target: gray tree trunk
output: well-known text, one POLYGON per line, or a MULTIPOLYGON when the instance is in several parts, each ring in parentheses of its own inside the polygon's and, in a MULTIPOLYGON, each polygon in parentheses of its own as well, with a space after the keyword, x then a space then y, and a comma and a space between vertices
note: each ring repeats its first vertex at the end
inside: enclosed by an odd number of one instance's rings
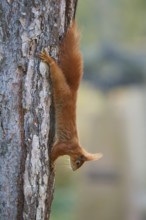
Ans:
POLYGON ((52 98, 52 91, 50 81, 49 70, 45 64, 41 63, 36 54, 48 46, 48 50, 53 57, 57 60, 59 42, 73 17, 75 10, 77 1, 73 0, 18 0, 4 0, 0 2, 0 220, 48 220, 49 218, 54 187, 54 173, 50 166, 49 162, 50 152, 54 136, 54 114, 52 98))

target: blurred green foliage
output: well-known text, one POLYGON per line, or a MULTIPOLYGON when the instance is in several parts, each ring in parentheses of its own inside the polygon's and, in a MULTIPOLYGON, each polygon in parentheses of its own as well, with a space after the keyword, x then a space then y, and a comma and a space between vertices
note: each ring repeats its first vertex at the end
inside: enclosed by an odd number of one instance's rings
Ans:
POLYGON ((146 48, 145 44, 146 36, 146 28, 145 30, 146 22, 145 18, 146 4, 144 1, 122 0, 102 0, 98 1, 94 0, 81 0, 78 2, 77 19, 82 36, 81 41, 81 48, 83 53, 84 61, 84 79, 89 80, 96 86, 104 90, 108 90, 116 86, 122 85, 144 83, 146 76, 146 63, 144 58, 146 55, 146 48))
POLYGON ((145 14, 146 8, 146 4, 145 0, 99 0, 101 1, 93 0, 78 0, 77 18, 78 22, 83 34, 82 42, 81 43, 83 47, 87 47, 95 46, 99 42, 107 41, 122 42, 128 43, 132 44, 139 41, 139 39, 146 39, 146 28, 145 30, 146 23, 145 14))
POLYGON ((64 187, 59 188, 59 186, 57 186, 55 192, 55 196, 52 208, 51 216, 51 220, 74 220, 73 213, 73 208, 75 204, 75 201, 73 189, 68 185, 67 187, 67 185, 64 187))
POLYGON ((55 182, 56 182, 54 197, 54 201, 52 205, 51 218, 51 220, 65 220, 69 219, 70 220, 74 220, 73 215, 73 208, 75 205, 76 198, 76 194, 74 191, 74 185, 76 181, 77 180, 73 179, 72 171, 70 167, 69 157, 65 156, 59 158, 56 163, 56 178, 55 182))

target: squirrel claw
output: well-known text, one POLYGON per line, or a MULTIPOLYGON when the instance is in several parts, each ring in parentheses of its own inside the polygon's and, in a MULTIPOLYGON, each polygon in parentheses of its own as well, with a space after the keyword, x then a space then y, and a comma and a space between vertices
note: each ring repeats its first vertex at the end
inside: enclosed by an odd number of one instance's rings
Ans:
POLYGON ((40 54, 38 55, 41 60, 49 65, 51 65, 55 62, 54 61, 47 52, 44 48, 43 48, 40 54))
POLYGON ((49 56, 45 50, 44 48, 39 55, 38 55, 41 60, 46 63, 48 63, 48 56, 49 56))

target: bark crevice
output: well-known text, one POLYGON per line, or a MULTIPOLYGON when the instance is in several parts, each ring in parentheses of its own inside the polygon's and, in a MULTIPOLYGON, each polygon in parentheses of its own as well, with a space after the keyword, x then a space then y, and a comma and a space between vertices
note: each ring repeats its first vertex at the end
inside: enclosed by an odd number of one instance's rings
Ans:
POLYGON ((20 157, 20 170, 18 176, 17 186, 18 190, 17 208, 17 215, 16 219, 18 220, 22 220, 23 218, 24 198, 24 194, 23 189, 24 183, 23 176, 25 169, 25 164, 27 153, 27 147, 25 143, 25 139, 24 124, 24 116, 23 101, 22 103, 23 97, 23 80, 24 72, 23 68, 19 66, 16 73, 18 78, 18 107, 19 121, 20 139, 21 154, 20 157))

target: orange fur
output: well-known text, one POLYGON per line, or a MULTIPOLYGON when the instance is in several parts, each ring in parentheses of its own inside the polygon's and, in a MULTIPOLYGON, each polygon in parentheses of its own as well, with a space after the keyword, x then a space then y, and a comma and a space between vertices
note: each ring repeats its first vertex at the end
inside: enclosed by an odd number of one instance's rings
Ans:
POLYGON ((82 75, 83 71, 82 58, 79 47, 79 33, 75 22, 73 22, 71 26, 67 32, 63 41, 60 47, 60 66, 48 55, 46 51, 41 52, 39 55, 43 62, 47 63, 50 67, 51 78, 53 85, 53 92, 55 109, 56 125, 56 140, 53 147, 51 156, 52 164, 60 156, 66 155, 70 156, 71 165, 73 170, 78 169, 85 161, 94 160, 101 158, 102 154, 92 154, 88 153, 85 149, 80 146, 77 132, 76 123, 76 108, 77 92, 82 75))

